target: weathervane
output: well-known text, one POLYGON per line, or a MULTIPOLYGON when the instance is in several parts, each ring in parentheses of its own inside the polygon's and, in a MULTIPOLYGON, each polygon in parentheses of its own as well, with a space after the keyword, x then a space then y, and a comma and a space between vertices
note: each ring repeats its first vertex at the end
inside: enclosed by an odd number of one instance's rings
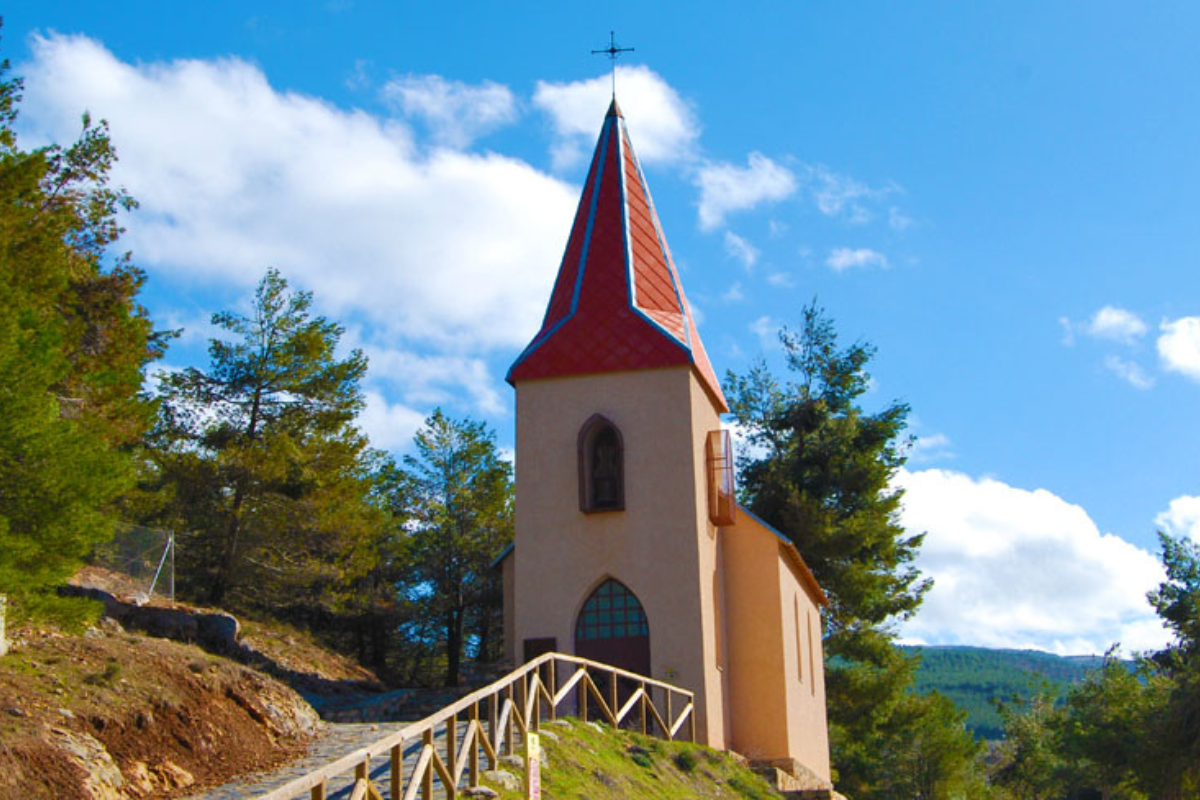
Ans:
POLYGON ((612 89, 613 97, 615 100, 615 79, 616 61, 621 53, 631 52, 635 49, 631 47, 627 48, 619 47, 615 41, 615 33, 610 30, 610 44, 608 48, 596 50, 592 50, 590 54, 606 54, 612 63, 612 89))

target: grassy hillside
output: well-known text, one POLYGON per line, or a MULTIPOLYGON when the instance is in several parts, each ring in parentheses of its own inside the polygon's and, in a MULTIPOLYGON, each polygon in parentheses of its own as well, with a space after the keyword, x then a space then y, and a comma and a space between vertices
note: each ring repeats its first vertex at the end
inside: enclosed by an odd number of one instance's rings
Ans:
MULTIPOLYGON (((564 719, 554 723, 543 723, 542 745, 544 756, 542 775, 542 796, 548 800, 586 797, 592 800, 624 800, 628 798, 655 798, 659 800, 710 798, 772 800, 782 797, 761 778, 726 753, 686 742, 669 742, 574 719, 564 719)), ((507 789, 485 778, 484 782, 499 792, 500 800, 518 800, 525 795, 519 790, 507 789)), ((518 771, 506 765, 505 770, 518 771)))
POLYGON ((1002 738, 1001 720, 992 699, 1009 700, 1015 697, 1027 697, 1043 689, 1061 697, 1071 685, 1081 680, 1089 670, 1100 666, 1104 660, 1098 656, 1078 656, 1064 657, 1038 651, 1024 650, 997 650, 973 647, 903 647, 906 653, 920 655, 922 660, 916 678, 915 687, 918 692, 940 691, 968 713, 967 724, 979 738, 996 739, 1002 738))

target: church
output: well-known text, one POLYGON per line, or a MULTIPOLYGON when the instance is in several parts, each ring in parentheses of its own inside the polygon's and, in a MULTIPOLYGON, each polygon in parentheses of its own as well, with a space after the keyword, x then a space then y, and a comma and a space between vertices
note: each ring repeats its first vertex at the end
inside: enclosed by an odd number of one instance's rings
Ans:
POLYGON ((507 657, 517 664, 548 651, 571 653, 671 682, 696 693, 697 740, 783 769, 813 785, 830 786, 820 609, 828 600, 791 541, 736 504, 731 440, 719 417, 729 409, 702 343, 615 97, 603 125, 541 328, 506 376, 516 391, 516 530, 514 546, 498 559, 503 581, 505 646, 507 657))

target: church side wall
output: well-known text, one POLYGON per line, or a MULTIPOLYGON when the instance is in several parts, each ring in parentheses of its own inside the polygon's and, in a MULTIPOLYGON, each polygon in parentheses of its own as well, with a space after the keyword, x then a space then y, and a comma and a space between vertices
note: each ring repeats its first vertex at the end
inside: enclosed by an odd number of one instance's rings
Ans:
POLYGON ((777 570, 778 540, 743 512, 738 515, 735 525, 721 529, 725 571, 732 748, 752 759, 769 760, 789 758, 787 707, 784 670, 786 641, 781 635, 784 623, 777 570))
POLYGON ((830 764, 827 728, 821 622, 819 607, 807 590, 783 545, 776 543, 776 558, 780 604, 780 617, 785 623, 784 649, 788 740, 788 757, 796 759, 820 778, 830 781, 830 764))
POLYGON ((729 588, 724 584, 724 559, 719 547, 718 528, 710 522, 708 514, 707 461, 706 441, 708 433, 721 428, 719 413, 701 384, 688 369, 692 427, 691 435, 693 474, 695 485, 693 512, 697 521, 698 571, 692 577, 697 581, 703 652, 705 725, 708 731, 708 741, 721 748, 728 747, 730 728, 726 719, 728 687, 727 674, 728 649, 724 640, 728 631, 726 621, 727 609, 722 607, 729 588))
POLYGON ((515 607, 514 650, 520 662, 526 638, 555 637, 559 651, 573 652, 575 619, 588 595, 607 577, 617 578, 638 596, 648 616, 653 676, 697 691, 699 739, 724 747, 719 705, 710 709, 714 689, 705 653, 714 637, 695 621, 712 619, 712 609, 698 585, 706 565, 701 563, 700 540, 707 537, 707 514, 696 498, 704 496, 703 465, 685 463, 703 455, 703 441, 695 436, 694 379, 688 367, 523 381, 517 384, 515 607), (624 446, 625 510, 590 514, 580 512, 578 498, 577 439, 581 427, 594 414, 603 414, 621 430, 624 446))

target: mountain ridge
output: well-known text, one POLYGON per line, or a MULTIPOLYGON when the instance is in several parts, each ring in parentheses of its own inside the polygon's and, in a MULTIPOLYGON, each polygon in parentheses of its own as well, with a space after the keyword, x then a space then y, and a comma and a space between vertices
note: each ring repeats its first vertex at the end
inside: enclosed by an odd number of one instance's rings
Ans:
POLYGON ((922 694, 939 691, 967 713, 966 726, 979 738, 992 741, 1004 738, 1002 720, 997 704, 1015 702, 1045 691, 1057 699, 1064 697, 1070 687, 1083 680, 1089 671, 1100 667, 1106 659, 1101 655, 1081 655, 1063 656, 1032 649, 999 649, 965 645, 900 645, 905 654, 920 656, 921 661, 914 680, 913 690, 922 694))

